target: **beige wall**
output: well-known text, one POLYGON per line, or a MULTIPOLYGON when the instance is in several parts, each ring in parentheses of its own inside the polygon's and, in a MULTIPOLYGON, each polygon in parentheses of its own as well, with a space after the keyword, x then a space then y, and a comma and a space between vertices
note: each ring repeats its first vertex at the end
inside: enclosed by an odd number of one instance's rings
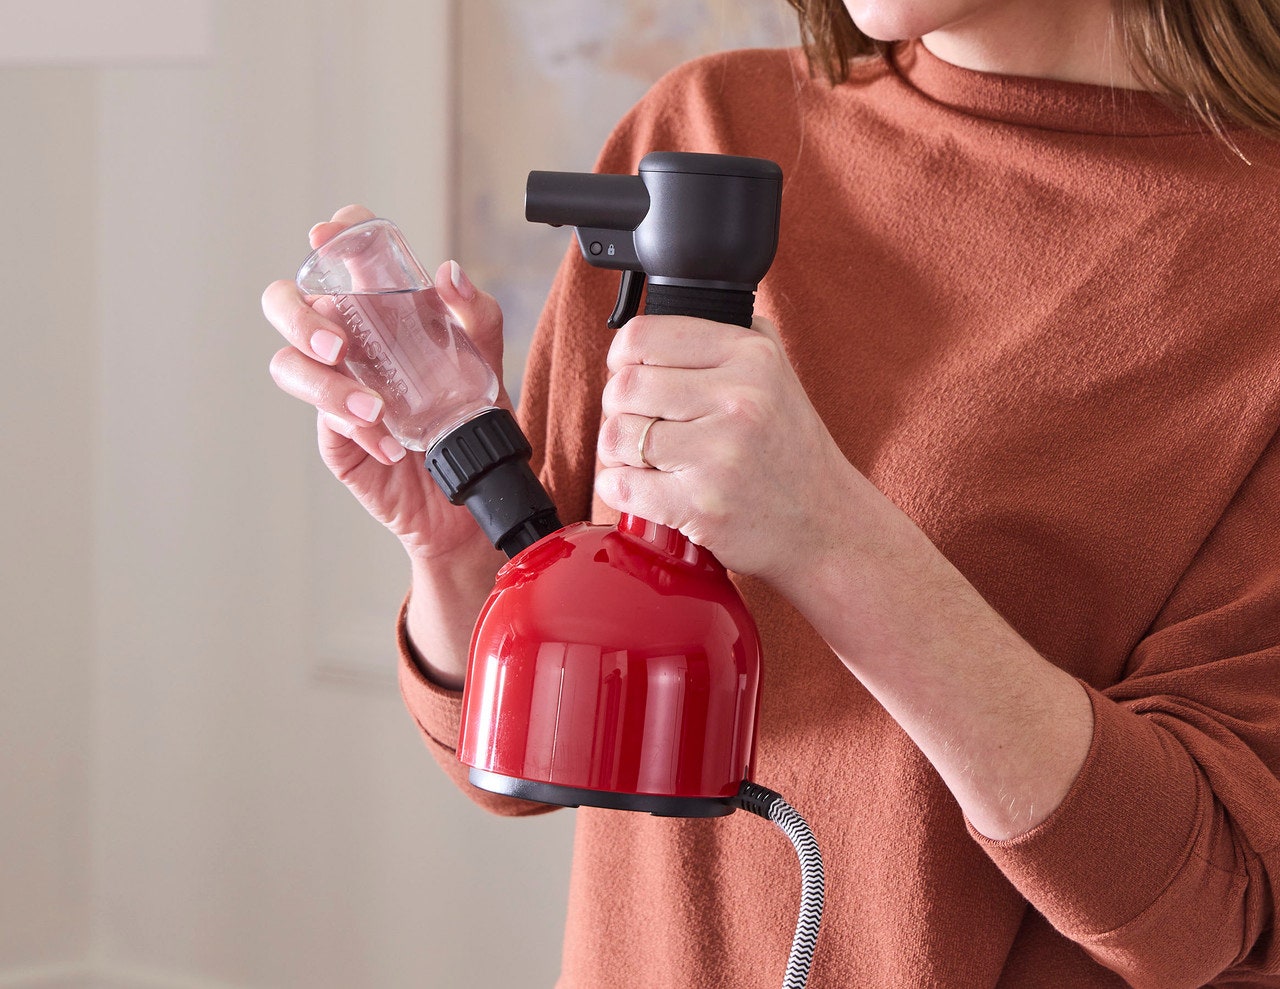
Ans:
MULTIPOLYGON (((519 199, 528 168, 587 168, 604 131, 660 70, 689 55, 791 24, 766 0, 745 19, 725 0, 691 32, 687 2, 423 0, 181 0, 199 36, 166 51, 92 53, 93 32, 79 32, 74 61, 0 65, 0 185, 7 194, 0 263, 8 304, 3 311, 3 593, 0 597, 0 986, 68 989, 551 985, 557 969, 573 814, 512 822, 483 816, 442 779, 422 747, 396 693, 389 627, 407 576, 398 546, 357 508, 315 459, 310 413, 274 390, 265 367, 278 342, 257 308, 262 286, 297 266, 309 225, 350 200, 394 216, 425 258, 461 257, 512 313, 536 308, 564 239, 525 242, 519 199), (582 31, 612 38, 620 8, 632 37, 653 37, 638 63, 617 46, 582 47, 582 31), (601 82, 583 107, 580 80, 594 60, 601 82), (522 87, 489 86, 518 67, 522 87), (516 129, 537 107, 539 126, 516 129)), ((136 14, 148 4, 133 0, 111 8, 136 14)))
POLYGON ((91 606, 93 376, 98 347, 94 331, 93 158, 93 81, 85 71, 54 68, 35 73, 0 67, 0 172, 5 190, 5 233, 0 236, 0 272, 6 303, 0 317, 6 384, 0 391, 3 479, 1 497, 0 679, 0 968, 58 963, 86 952, 90 931, 89 880, 90 683, 94 665, 91 606))

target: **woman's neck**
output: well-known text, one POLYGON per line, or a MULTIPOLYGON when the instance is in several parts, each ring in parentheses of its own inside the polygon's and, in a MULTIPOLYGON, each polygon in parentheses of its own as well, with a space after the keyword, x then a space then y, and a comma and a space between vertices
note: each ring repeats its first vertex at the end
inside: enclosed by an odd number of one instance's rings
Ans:
POLYGON ((956 66, 978 71, 1138 89, 1145 88, 1130 69, 1113 15, 1110 0, 1087 0, 1062 4, 1015 1, 982 5, 969 14, 923 35, 922 40, 931 53, 956 66))

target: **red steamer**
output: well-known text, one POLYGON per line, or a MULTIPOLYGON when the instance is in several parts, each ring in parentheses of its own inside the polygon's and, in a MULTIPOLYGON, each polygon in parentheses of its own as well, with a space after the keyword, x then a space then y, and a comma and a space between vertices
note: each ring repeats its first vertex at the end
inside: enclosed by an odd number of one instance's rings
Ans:
POLYGON ((501 571, 474 631, 464 696, 458 758, 470 767, 471 783, 491 791, 549 803, 637 810, 666 816, 709 817, 732 813, 731 800, 753 773, 761 654, 758 631, 737 589, 714 556, 673 529, 625 514, 616 527, 582 523, 565 527, 515 556, 501 571))

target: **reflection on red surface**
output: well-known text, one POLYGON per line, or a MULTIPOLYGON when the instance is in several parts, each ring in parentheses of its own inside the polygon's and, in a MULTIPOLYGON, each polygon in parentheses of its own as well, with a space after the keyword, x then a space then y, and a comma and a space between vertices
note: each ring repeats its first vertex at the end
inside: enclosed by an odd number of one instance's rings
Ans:
POLYGON ((676 531, 625 515, 617 527, 580 524, 567 527, 520 553, 500 573, 473 635, 458 753, 465 764, 502 775, 572 787, 630 793, 713 797, 732 796, 752 769, 760 664, 759 635, 742 599, 718 561, 676 531))

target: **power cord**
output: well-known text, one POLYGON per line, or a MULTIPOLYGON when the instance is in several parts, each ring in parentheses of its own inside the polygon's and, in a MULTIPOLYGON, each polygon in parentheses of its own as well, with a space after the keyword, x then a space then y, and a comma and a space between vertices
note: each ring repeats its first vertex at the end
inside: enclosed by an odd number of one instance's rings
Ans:
POLYGON ((784 977, 783 989, 805 989, 820 927, 825 897, 824 870, 820 851, 815 836, 806 821, 779 793, 749 781, 743 781, 734 803, 743 809, 774 822, 787 836, 796 851, 801 871, 801 891, 799 915, 784 977))

